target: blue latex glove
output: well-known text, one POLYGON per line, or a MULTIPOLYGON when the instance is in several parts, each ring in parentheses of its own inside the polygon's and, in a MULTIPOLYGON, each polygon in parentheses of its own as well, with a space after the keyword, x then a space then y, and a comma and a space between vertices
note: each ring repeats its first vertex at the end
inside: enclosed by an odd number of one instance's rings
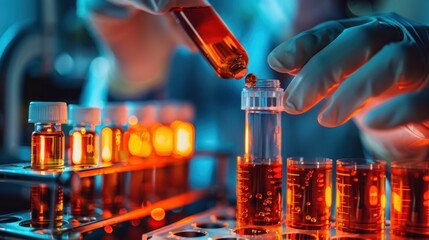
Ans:
MULTIPOLYGON (((413 22, 395 14, 384 14, 370 17, 364 17, 323 23, 288 40, 280 45, 271 52, 268 58, 269 64, 274 70, 295 75, 285 92, 285 109, 288 113, 299 114, 307 111, 323 99, 326 99, 318 118, 320 124, 329 127, 339 126, 355 116, 359 127, 364 131, 364 135, 374 140, 389 141, 377 137, 382 129, 397 130, 397 126, 403 126, 423 141, 429 139, 429 88, 428 83, 429 61, 429 30, 428 26, 413 22)), ((404 143, 396 139, 391 139, 395 144, 404 143)), ((404 138, 402 134, 392 134, 397 138, 404 138)), ((383 138, 388 137, 383 130, 383 138)), ((423 145, 427 146, 427 141, 423 145)))

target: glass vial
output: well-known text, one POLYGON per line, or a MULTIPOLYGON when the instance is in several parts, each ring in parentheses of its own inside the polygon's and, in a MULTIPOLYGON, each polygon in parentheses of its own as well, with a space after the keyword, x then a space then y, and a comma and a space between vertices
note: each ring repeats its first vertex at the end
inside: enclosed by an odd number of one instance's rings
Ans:
POLYGON ((232 78, 239 79, 245 76, 247 72, 248 56, 245 50, 228 28, 220 17, 208 3, 203 2, 203 6, 187 7, 180 7, 172 8, 170 11, 177 21, 196 45, 215 71, 219 77, 226 78, 232 78))
POLYGON ((259 79, 253 87, 246 86, 242 92, 242 110, 245 110, 246 117, 245 128, 245 154, 243 158, 239 157, 237 163, 237 222, 238 226, 254 225, 261 226, 277 226, 281 224, 282 220, 282 169, 281 146, 281 123, 282 99, 284 90, 280 86, 280 81, 271 79, 263 80, 259 79))
POLYGON ((152 126, 157 122, 158 107, 156 104, 147 102, 143 102, 139 103, 128 103, 128 121, 129 127, 128 132, 127 147, 131 157, 132 156, 142 158, 147 158, 153 155, 153 150, 151 138, 152 134, 151 131, 152 126))
POLYGON ((57 169, 63 168, 64 164, 65 142, 65 135, 61 128, 61 124, 67 123, 67 104, 63 102, 31 102, 29 108, 29 114, 28 123, 34 123, 35 128, 31 138, 31 168, 40 170, 57 169))
POLYGON ((159 112, 158 117, 159 121, 152 127, 152 142, 156 155, 160 157, 168 157, 172 155, 173 151, 173 132, 170 126, 171 123, 176 120, 177 116, 177 105, 171 102, 163 102, 159 107, 159 112))
POLYGON ((101 139, 101 145, 100 149, 101 153, 101 161, 109 163, 122 162, 128 160, 128 153, 126 145, 124 142, 125 125, 127 121, 127 109, 125 104, 111 104, 102 108, 101 114, 102 116, 101 139))
POLYGON ((72 127, 69 133, 70 141, 70 154, 69 152, 70 164, 73 166, 97 166, 99 162, 98 151, 99 138, 94 127, 100 123, 100 109, 98 108, 85 107, 76 105, 69 105, 69 123, 72 127))
POLYGON ((195 148, 195 129, 192 123, 194 118, 195 113, 194 106, 190 103, 184 103, 186 102, 178 104, 177 115, 177 120, 172 123, 171 127, 173 131, 173 156, 180 158, 192 158, 195 148))

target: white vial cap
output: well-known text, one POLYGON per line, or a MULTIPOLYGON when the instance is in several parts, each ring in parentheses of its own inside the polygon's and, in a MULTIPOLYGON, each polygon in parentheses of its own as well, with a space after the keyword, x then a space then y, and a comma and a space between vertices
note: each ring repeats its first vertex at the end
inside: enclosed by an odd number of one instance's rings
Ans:
POLYGON ((103 107, 101 112, 102 122, 105 125, 110 125, 110 124, 118 126, 122 126, 126 124, 127 120, 127 108, 125 104, 112 104, 112 103, 103 107))
POLYGON ((195 116, 195 108, 193 104, 189 102, 184 102, 179 105, 177 120, 188 122, 192 122, 194 120, 195 116))
POLYGON ((86 107, 72 104, 70 105, 69 106, 69 124, 89 124, 98 125, 102 122, 101 121, 100 109, 96 107, 86 107))
POLYGON ((139 123, 146 126, 150 126, 156 123, 157 122, 159 107, 158 105, 152 102, 132 102, 127 104, 128 110, 128 120, 132 117, 136 117, 138 122, 139 123))
POLYGON ((67 104, 64 102, 30 102, 29 109, 28 123, 67 123, 67 104))
POLYGON ((242 92, 241 101, 241 110, 252 110, 283 111, 283 100, 284 90, 280 86, 280 81, 275 79, 258 79, 255 87, 247 87, 243 88, 242 92))
POLYGON ((176 120, 177 120, 178 112, 179 108, 179 104, 177 102, 167 101, 166 101, 161 103, 159 113, 159 119, 161 123, 165 124, 169 124, 176 120))

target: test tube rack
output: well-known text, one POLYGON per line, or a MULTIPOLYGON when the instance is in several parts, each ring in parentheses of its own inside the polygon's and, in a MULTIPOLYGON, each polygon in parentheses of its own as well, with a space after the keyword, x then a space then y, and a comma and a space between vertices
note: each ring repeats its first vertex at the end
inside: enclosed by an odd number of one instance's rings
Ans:
MULTIPOLYGON (((168 168, 181 167, 190 168, 190 165, 209 160, 214 164, 213 173, 209 175, 214 177, 209 184, 201 188, 194 188, 190 187, 170 194, 159 196, 148 205, 130 208, 113 215, 106 216, 100 207, 96 208, 95 215, 84 221, 77 219, 64 210, 63 223, 60 227, 50 226, 42 229, 30 226, 30 211, 21 211, 0 215, 0 238, 23 239, 79 239, 88 232, 108 226, 150 216, 151 211, 156 208, 161 208, 166 211, 186 206, 200 201, 223 202, 218 196, 223 196, 226 179, 224 174, 226 170, 227 162, 231 157, 229 153, 205 151, 195 153, 191 159, 173 159, 165 158, 147 159, 140 161, 131 161, 120 163, 105 164, 95 167, 73 167, 67 166, 60 170, 40 171, 31 169, 30 163, 4 164, 0 166, 0 182, 29 185, 34 184, 43 184, 54 188, 62 185, 65 193, 69 193, 72 185, 80 182, 82 178, 93 177, 102 177, 111 174, 130 174, 139 172, 150 171, 161 173, 168 168)), ((166 178, 171 178, 168 173, 164 173, 166 178)), ((125 198, 126 206, 129 199, 125 198)), ((49 206, 53 209, 56 206, 49 206)))

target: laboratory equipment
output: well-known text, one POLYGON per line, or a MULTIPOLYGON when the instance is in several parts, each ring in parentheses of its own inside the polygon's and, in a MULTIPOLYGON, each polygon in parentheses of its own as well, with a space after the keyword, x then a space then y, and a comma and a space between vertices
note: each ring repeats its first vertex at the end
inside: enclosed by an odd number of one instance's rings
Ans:
MULTIPOLYGON (((101 110, 102 121, 101 136, 101 148, 100 146, 102 164, 107 164, 125 162, 128 160, 128 154, 127 147, 124 140, 124 133, 126 132, 125 125, 127 121, 127 109, 125 104, 117 103, 104 106, 101 110)), ((108 216, 114 213, 124 212, 125 207, 124 203, 126 179, 124 173, 111 173, 103 176, 102 188, 101 192, 103 200, 102 203, 104 214, 108 216)))
POLYGON ((232 78, 239 79, 245 76, 247 72, 248 56, 245 50, 224 23, 220 17, 208 3, 202 1, 201 6, 183 7, 175 7, 170 10, 172 14, 188 35, 193 41, 206 59, 211 65, 219 77, 226 78, 232 78))
POLYGON ((357 158, 355 159, 341 159, 337 160, 336 173, 336 229, 344 232, 371 233, 384 230, 385 226, 386 189, 386 162, 382 160, 363 159, 357 158))
POLYGON ((279 80, 267 79, 259 79, 256 83, 254 87, 245 87, 242 92, 242 109, 245 110, 246 117, 245 126, 245 153, 244 157, 238 157, 237 162, 237 224, 239 227, 248 225, 269 226, 278 226, 282 220, 282 169, 281 146, 281 118, 283 90, 280 86, 279 80))
POLYGON ((28 123, 35 123, 35 129, 31 137, 31 165, 33 169, 49 169, 62 168, 64 165, 65 141, 65 135, 61 128, 61 124, 67 123, 67 104, 63 102, 30 102, 29 111, 28 123))
POLYGON ((95 219, 96 212, 96 179, 95 175, 90 177, 85 177, 75 181, 71 183, 71 187, 70 202, 71 213, 74 218, 80 222, 88 222, 95 219))
POLYGON ((402 161, 392 162, 391 167, 391 232, 396 235, 406 237, 429 238, 429 162, 423 161, 406 160, 402 161))
POLYGON ((178 111, 177 104, 170 102, 162 102, 159 107, 160 107, 159 112, 158 119, 157 123, 153 125, 152 130, 152 141, 153 147, 157 156, 162 157, 167 157, 172 155, 173 151, 173 131, 170 126, 171 123, 176 120, 177 116, 177 109, 178 111))
POLYGON ((287 159, 287 166, 286 211, 286 225, 298 229, 329 229, 331 222, 332 190, 332 160, 328 158, 313 158, 291 157, 287 159))
POLYGON ((171 127, 173 132, 173 156, 179 158, 189 158, 193 156, 195 144, 195 129, 192 123, 194 119, 195 112, 194 107, 191 103, 188 102, 178 103, 177 116, 176 120, 171 123, 171 127))
POLYGON ((69 124, 73 126, 73 127, 69 134, 70 140, 70 150, 69 157, 71 166, 97 166, 99 163, 99 155, 98 157, 99 149, 99 140, 98 133, 96 133, 95 126, 101 123, 100 114, 100 109, 98 108, 85 107, 76 105, 69 105, 69 124))

